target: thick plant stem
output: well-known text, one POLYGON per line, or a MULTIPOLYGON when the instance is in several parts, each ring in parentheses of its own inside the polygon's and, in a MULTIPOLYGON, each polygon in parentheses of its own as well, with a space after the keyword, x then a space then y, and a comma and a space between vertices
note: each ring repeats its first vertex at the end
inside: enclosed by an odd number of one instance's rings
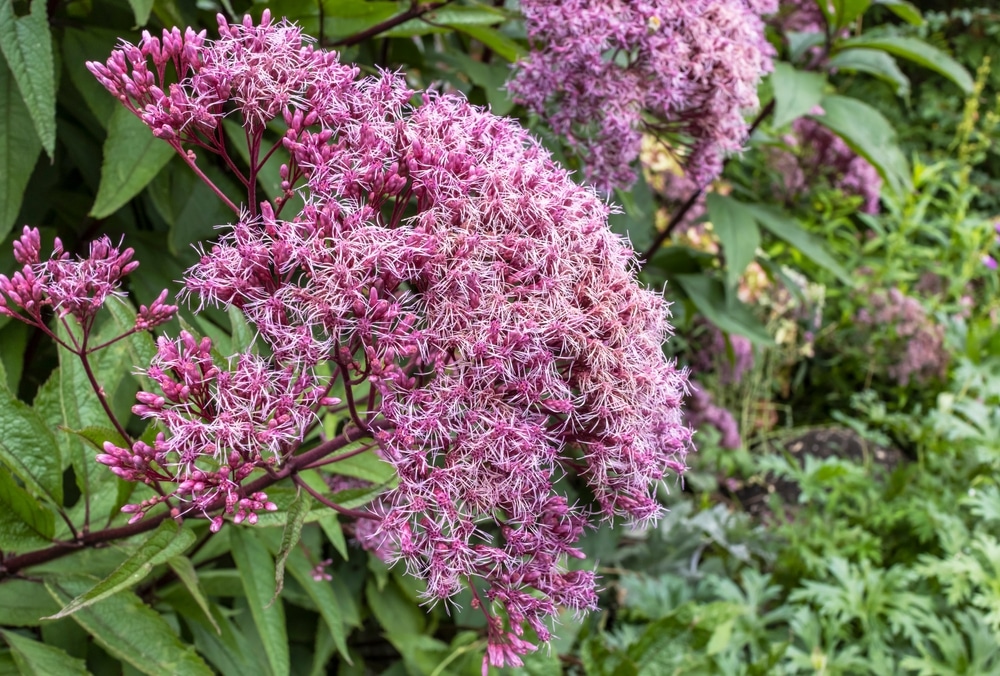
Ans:
MULTIPOLYGON (((24 569, 58 559, 81 549, 128 538, 154 529, 166 519, 171 517, 170 512, 165 511, 128 525, 105 529, 84 534, 77 539, 8 558, 0 563, 0 580, 16 576, 24 569)), ((244 486, 241 493, 248 495, 265 489, 295 474, 300 470, 366 436, 366 432, 354 427, 349 427, 339 435, 302 454, 293 457, 279 470, 272 475, 266 475, 244 486)), ((209 513, 225 508, 226 498, 222 495, 204 510, 209 513)))

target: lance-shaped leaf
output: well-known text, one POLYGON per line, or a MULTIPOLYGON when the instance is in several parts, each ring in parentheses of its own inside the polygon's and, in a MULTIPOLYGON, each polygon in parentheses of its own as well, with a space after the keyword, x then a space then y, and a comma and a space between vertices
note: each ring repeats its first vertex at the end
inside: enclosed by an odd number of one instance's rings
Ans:
POLYGON ((56 134, 55 81, 55 70, 51 36, 49 31, 46 0, 32 0, 29 14, 22 17, 15 16, 12 0, 0 0, 0 49, 7 62, 30 114, 36 133, 50 158, 54 156, 56 134))
POLYGON ((289 554, 287 564, 289 571, 304 589, 317 607, 341 655, 350 663, 350 658, 346 643, 347 633, 345 625, 344 616, 339 600, 333 587, 329 582, 312 579, 312 566, 305 554, 299 549, 295 549, 289 554))
POLYGON ((849 287, 853 287, 855 282, 847 272, 833 257, 827 250, 822 240, 807 232, 801 224, 792 217, 770 206, 757 204, 746 205, 761 226, 779 238, 784 240, 807 257, 834 274, 840 280, 849 287))
POLYGON ((860 36, 840 43, 840 48, 856 48, 860 47, 881 50, 937 72, 955 83, 967 94, 973 90, 973 78, 960 63, 944 52, 924 41, 917 38, 901 36, 860 36))
POLYGON ((823 74, 799 70, 790 64, 783 62, 776 62, 771 77, 775 101, 775 109, 773 124, 777 127, 781 127, 808 113, 819 104, 823 97, 827 81, 823 74))
POLYGON ((170 160, 175 150, 167 143, 154 137, 150 129, 124 107, 118 107, 111 119, 103 152, 104 156, 98 193, 90 214, 95 218, 104 218, 114 213, 142 190, 170 160))
POLYGON ((3 381, 0 385, 0 459, 24 484, 28 491, 37 495, 45 495, 59 506, 63 501, 62 471, 59 448, 50 429, 35 411, 14 397, 3 381))
POLYGON ((842 138, 850 148, 870 162, 896 193, 900 194, 912 189, 912 178, 907 160, 896 141, 896 133, 890 122, 875 108, 855 98, 831 94, 822 100, 823 115, 811 116, 842 138))
POLYGON ((0 549, 7 551, 21 551, 49 545, 55 532, 54 514, 17 484, 12 475, 0 470, 0 549))
POLYGON ((196 603, 214 627, 217 633, 222 633, 212 613, 207 599, 199 583, 197 571, 189 558, 179 555, 170 558, 167 562, 171 569, 176 575, 196 603))
POLYGON ((17 627, 38 626, 42 618, 56 611, 58 607, 41 583, 17 579, 12 579, 0 584, 0 625, 10 627, 17 627))
MULTIPOLYGON (((187 676, 212 676, 213 672, 190 646, 184 644, 161 615, 147 606, 132 592, 122 591, 72 615, 73 619, 88 632, 105 651, 150 676, 161 676, 165 674, 183 674, 187 676)), ((53 597, 63 605, 93 586, 94 578, 67 575, 47 580, 46 585, 53 597)))
POLYGON ((72 657, 59 648, 41 643, 13 632, 0 630, 0 634, 10 647, 16 665, 22 676, 68 676, 89 674, 83 660, 72 657))
POLYGON ((263 642, 263 647, 272 671, 277 676, 286 676, 290 670, 290 657, 283 602, 268 603, 275 595, 274 562, 258 535, 250 529, 234 527, 230 531, 233 558, 240 573, 253 620, 263 642))
POLYGON ((709 217, 714 231, 719 238, 725 258, 727 285, 731 287, 735 285, 746 268, 753 260, 760 242, 760 232, 753 215, 744 204, 732 198, 715 193, 707 195, 706 203, 709 217))
POLYGON ((287 520, 283 531, 281 543, 275 562, 275 591, 270 603, 274 603, 283 588, 286 561, 290 553, 297 545, 301 536, 302 529, 312 501, 310 495, 297 485, 296 497, 289 508, 287 520))
POLYGON ((0 136, 0 240, 4 240, 17 218, 28 182, 42 148, 32 124, 31 114, 21 97, 8 66, 0 59, 0 129, 4 129, 0 136))
POLYGON ((773 340, 748 307, 736 298, 728 296, 726 288, 721 281, 704 274, 685 274, 672 276, 672 281, 676 281, 698 310, 712 323, 726 333, 743 335, 756 344, 766 346, 773 345, 773 340))
POLYGON ((56 619, 70 615, 136 584, 146 577, 155 566, 166 562, 171 558, 181 553, 195 541, 196 537, 192 531, 183 529, 170 519, 164 521, 142 545, 113 572, 106 578, 68 603, 62 610, 46 619, 56 619))

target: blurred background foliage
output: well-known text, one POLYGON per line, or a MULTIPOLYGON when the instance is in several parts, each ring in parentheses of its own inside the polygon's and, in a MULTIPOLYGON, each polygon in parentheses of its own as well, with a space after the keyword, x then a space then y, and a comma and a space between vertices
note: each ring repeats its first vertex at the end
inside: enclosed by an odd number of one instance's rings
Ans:
MULTIPOLYGON (((748 147, 680 220, 675 217, 693 191, 679 188, 670 160, 650 144, 637 185, 612 197, 624 207, 612 225, 649 259, 642 276, 672 299, 677 336, 667 348, 693 369, 692 422, 701 425, 692 469, 684 482, 661 487, 669 513, 659 525, 643 531, 601 529, 587 534, 583 548, 603 577, 602 609, 584 619, 565 615, 552 649, 529 656, 523 674, 1000 674, 1000 283, 995 272, 1000 215, 1000 70, 1000 20, 988 3, 838 0, 825 7, 828 34, 786 31, 776 19, 769 36, 779 56, 775 70, 761 85, 763 112, 748 147)), ((125 239, 143 265, 130 290, 138 302, 150 302, 164 286, 171 290, 228 214, 180 160, 110 98, 83 66, 86 60, 104 60, 119 38, 137 43, 142 28, 215 25, 215 13, 286 16, 364 70, 401 69, 413 87, 457 90, 499 114, 518 116, 569 166, 579 164, 555 136, 511 101, 503 86, 526 41, 516 2, 455 1, 361 41, 354 38, 416 6, 388 0, 48 0, 0 0, 0 240, 0 269, 12 270, 11 240, 26 222, 79 253, 98 234, 125 239)), ((484 646, 482 619, 463 598, 457 607, 421 606, 416 583, 354 545, 352 524, 302 506, 289 490, 268 528, 238 529, 207 540, 205 523, 189 528, 198 536, 116 593, 67 619, 41 620, 133 557, 141 541, 83 550, 0 585, 0 673, 479 674, 484 646), (298 517, 302 544, 288 556, 284 591, 272 602, 274 557, 282 551, 282 526, 298 517)), ((55 347, 38 331, 0 317, 0 354, 7 400, 42 405, 59 363, 55 347)), ((183 313, 183 320, 226 345, 235 329, 223 312, 183 313)), ((123 383, 114 399, 126 410, 135 391, 128 363, 108 366, 123 383)), ((0 505, 12 505, 18 485, 0 470, 0 505)), ((379 484, 378 468, 358 465, 350 476, 379 484)), ((224 191, 233 189, 220 167, 205 170, 224 191)))

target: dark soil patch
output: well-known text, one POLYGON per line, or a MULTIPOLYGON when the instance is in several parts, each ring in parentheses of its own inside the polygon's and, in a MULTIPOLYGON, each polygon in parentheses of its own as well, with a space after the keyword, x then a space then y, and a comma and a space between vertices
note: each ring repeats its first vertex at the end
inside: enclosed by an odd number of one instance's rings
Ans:
MULTIPOLYGON (((813 429, 784 443, 781 449, 799 460, 801 465, 805 456, 810 455, 818 459, 834 457, 852 461, 858 464, 884 468, 886 475, 907 459, 899 449, 879 446, 867 441, 851 429, 843 427, 813 429)), ((732 496, 746 512, 756 517, 765 518, 771 515, 769 504, 771 495, 777 494, 785 504, 796 504, 800 494, 799 486, 794 482, 768 473, 745 481, 729 482, 732 496)))

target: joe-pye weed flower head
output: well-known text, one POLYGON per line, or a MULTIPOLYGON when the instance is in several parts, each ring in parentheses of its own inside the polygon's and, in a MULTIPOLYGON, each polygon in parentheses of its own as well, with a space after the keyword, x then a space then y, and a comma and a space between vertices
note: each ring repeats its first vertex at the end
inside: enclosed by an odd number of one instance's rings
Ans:
POLYGON ((509 86, 516 100, 541 117, 581 155, 586 176, 605 191, 633 184, 635 177, 632 164, 639 156, 643 132, 663 137, 680 156, 688 178, 703 187, 720 173, 725 155, 741 149, 749 130, 743 114, 758 106, 757 84, 762 75, 771 70, 772 47, 765 38, 762 16, 777 11, 775 0, 522 0, 521 5, 532 50, 518 65, 509 86))
POLYGON ((400 75, 386 72, 362 78, 334 54, 313 48, 295 25, 272 20, 266 10, 259 24, 220 22, 219 40, 176 30, 119 48, 106 64, 88 64, 96 76, 160 136, 226 155, 217 120, 231 115, 246 128, 252 157, 264 154, 264 124, 280 115, 288 129, 276 150, 284 150, 282 194, 255 202, 253 181, 237 221, 186 275, 186 290, 193 302, 239 308, 266 345, 267 356, 237 355, 225 369, 211 362, 210 346, 189 335, 161 340, 159 354, 147 371, 163 391, 140 393, 136 413, 157 419, 166 432, 152 448, 110 450, 101 460, 128 478, 159 477, 177 482, 176 495, 207 510, 225 495, 226 509, 240 520, 267 506, 266 496, 244 495, 241 482, 256 468, 292 464, 311 417, 333 404, 316 369, 326 363, 344 385, 354 431, 369 438, 398 474, 398 485, 379 499, 377 533, 393 558, 427 583, 427 599, 448 599, 467 586, 489 619, 489 663, 516 665, 533 646, 522 634, 528 625, 543 642, 550 638, 549 620, 560 606, 583 612, 596 606, 594 573, 565 569, 566 556, 583 557, 576 543, 591 521, 621 517, 633 522, 655 519, 661 509, 653 494, 659 480, 684 470, 691 434, 680 418, 687 377, 661 350, 671 330, 664 298, 637 285, 634 253, 607 225, 609 207, 593 190, 577 185, 521 127, 454 96, 411 92, 400 75), (564 486, 593 495, 593 507, 578 504, 564 486), (295 194, 304 205, 297 214, 281 213, 295 194), (165 66, 177 68, 177 82, 165 88, 165 66))

